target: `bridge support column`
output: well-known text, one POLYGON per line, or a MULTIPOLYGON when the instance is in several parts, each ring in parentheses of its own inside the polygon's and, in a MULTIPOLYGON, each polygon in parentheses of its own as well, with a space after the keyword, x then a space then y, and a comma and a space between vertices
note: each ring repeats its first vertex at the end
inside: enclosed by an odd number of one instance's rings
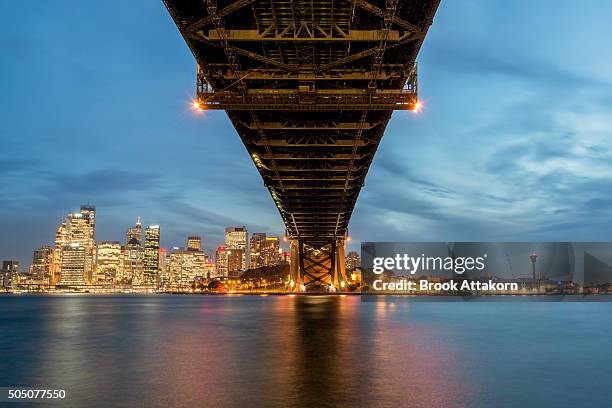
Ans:
POLYGON ((344 252, 344 243, 342 240, 334 241, 321 247, 312 247, 297 240, 292 240, 290 245, 291 251, 289 291, 294 292, 314 291, 323 292, 334 292, 342 290, 346 287, 345 265, 344 252))
POLYGON ((302 292, 304 288, 302 276, 300 269, 299 241, 295 240, 291 240, 290 245, 290 276, 289 291, 294 292, 302 292))
POLYGON ((341 291, 345 289, 347 285, 347 282, 345 268, 345 256, 344 249, 345 245, 343 240, 338 240, 336 243, 334 276, 333 282, 335 289, 341 291))

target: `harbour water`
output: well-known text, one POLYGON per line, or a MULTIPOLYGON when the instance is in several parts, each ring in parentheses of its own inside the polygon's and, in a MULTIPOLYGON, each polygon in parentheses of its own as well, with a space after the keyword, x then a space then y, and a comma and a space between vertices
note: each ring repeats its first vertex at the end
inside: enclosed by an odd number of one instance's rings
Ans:
POLYGON ((341 297, 128 295, 118 296, 0 296, 0 387, 37 387, 66 389, 66 400, 56 405, 75 407, 198 407, 558 407, 609 407, 612 400, 612 302, 430 302, 392 296, 369 302, 354 296, 341 297))

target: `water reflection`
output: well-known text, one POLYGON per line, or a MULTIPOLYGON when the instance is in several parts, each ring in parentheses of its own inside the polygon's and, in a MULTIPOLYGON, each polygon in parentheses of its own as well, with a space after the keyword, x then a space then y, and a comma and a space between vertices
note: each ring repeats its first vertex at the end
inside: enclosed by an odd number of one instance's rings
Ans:
MULTIPOLYGON (((0 385, 50 385, 66 388, 70 399, 68 406, 127 406, 190 407, 194 406, 337 407, 388 407, 392 406, 439 407, 474 406, 481 381, 473 370, 462 346, 464 336, 472 322, 453 312, 455 304, 422 305, 419 314, 405 298, 389 298, 363 303, 358 297, 302 297, 274 296, 264 297, 164 296, 101 296, 96 297, 25 297, 5 302, 3 324, 10 328, 0 339, 0 346, 8 357, 0 363, 0 385), (465 328, 453 321, 464 321, 465 328)), ((465 309, 475 310, 479 305, 463 305, 465 309)))

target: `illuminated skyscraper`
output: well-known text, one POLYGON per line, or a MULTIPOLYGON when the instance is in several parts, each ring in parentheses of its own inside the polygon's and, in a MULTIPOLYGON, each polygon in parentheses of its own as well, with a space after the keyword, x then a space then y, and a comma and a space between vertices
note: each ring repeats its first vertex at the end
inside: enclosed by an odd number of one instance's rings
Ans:
POLYGON ((144 247, 143 270, 143 283, 149 285, 157 284, 159 273, 160 233, 160 228, 157 224, 146 228, 145 232, 144 247))
POLYGON ((137 220, 135 226, 128 228, 127 233, 126 243, 131 241, 134 237, 142 246, 142 229, 141 218, 137 216, 137 220))
POLYGON ((199 251, 187 250, 184 248, 178 248, 174 247, 168 256, 167 268, 170 284, 185 287, 190 286, 197 276, 203 276, 204 271, 200 255, 203 257, 203 252, 199 251))
POLYGON ((224 246, 219 246, 215 253, 215 259, 216 277, 228 277, 228 262, 226 250, 224 246))
POLYGON ((190 236, 188 237, 187 238, 187 249, 197 251, 201 250, 201 237, 199 236, 190 236))
POLYGON ((51 272, 52 276, 51 281, 52 284, 56 284, 60 282, 61 274, 62 251, 63 247, 69 243, 68 232, 66 222, 62 222, 56 231, 55 244, 53 251, 53 256, 51 272))
POLYGON ((232 278, 237 278, 241 276, 244 271, 242 267, 245 255, 243 249, 228 249, 226 248, 228 276, 232 278))
POLYGON ((19 280, 20 265, 19 261, 13 260, 7 260, 2 262, 2 282, 1 282, 3 286, 8 287, 19 280))
POLYGON ((264 266, 264 253, 266 241, 266 233, 253 233, 250 240, 250 268, 253 269, 258 268, 264 266))
POLYGON ((360 267, 361 266, 361 262, 360 257, 358 253, 354 251, 350 251, 347 255, 345 259, 345 267, 346 271, 350 271, 360 267))
POLYGON ((123 261, 120 241, 103 241, 98 244, 98 260, 96 272, 96 283, 113 284, 119 282, 123 274, 123 261))
POLYGON ((250 268, 252 269, 261 267, 278 265, 280 262, 280 241, 278 237, 267 237, 265 233, 254 233, 251 238, 250 243, 250 268))
MULTIPOLYGON (((248 234, 246 226, 241 227, 227 227, 225 230, 225 247, 226 251, 233 250, 240 250, 241 259, 239 263, 238 263, 240 271, 245 271, 248 267, 247 263, 248 243, 248 234)), ((237 271, 230 269, 228 263, 228 274, 231 275, 237 271)))
POLYGON ((33 280, 42 281, 47 284, 50 284, 52 275, 51 273, 53 258, 53 248, 49 246, 43 246, 38 249, 34 251, 32 264, 30 269, 30 273, 33 280))
POLYGON ((56 232, 55 248, 53 254, 52 281, 70 284, 76 284, 91 283, 93 279, 93 275, 95 268, 95 257, 96 253, 95 236, 96 211, 94 206, 82 205, 79 212, 70 213, 56 232), (64 265, 70 268, 70 277, 65 279, 62 277, 64 265), (71 251, 71 259, 65 262, 63 258, 67 250, 71 251), (82 279, 75 277, 79 272, 74 268, 82 267, 81 273, 82 279), (77 261, 82 252, 83 262, 77 261))
POLYGON ((62 249, 61 277, 60 284, 65 285, 82 285, 86 283, 85 268, 85 264, 88 258, 87 255, 88 249, 82 246, 77 242, 64 246, 62 249))
POLYGON ((143 261, 144 253, 142 245, 136 237, 132 237, 126 244, 124 248, 124 264, 122 281, 121 283, 138 285, 142 283, 144 279, 143 274, 143 261))

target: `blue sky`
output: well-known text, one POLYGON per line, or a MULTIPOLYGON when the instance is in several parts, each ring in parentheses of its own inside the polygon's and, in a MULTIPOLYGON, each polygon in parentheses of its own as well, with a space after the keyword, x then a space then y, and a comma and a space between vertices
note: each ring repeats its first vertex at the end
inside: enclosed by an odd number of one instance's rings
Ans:
MULTIPOLYGON (((397 111, 386 132, 353 215, 350 230, 356 246, 361 240, 408 241, 612 240, 612 48, 611 3, 603 0, 586 2, 558 1, 443 1, 419 58, 420 94, 427 108, 419 116, 397 111)), ((246 224, 250 230, 282 234, 283 226, 268 193, 224 112, 195 116, 188 107, 194 91, 194 61, 161 1, 54 2, 6 0, 0 18, 0 42, 2 50, 0 112, 0 259, 18 259, 28 265, 35 247, 52 243, 54 232, 64 214, 87 202, 98 206, 98 240, 124 240, 125 230, 140 214, 145 224, 161 224, 163 246, 182 245, 187 234, 201 234, 208 250, 221 243, 224 226, 246 224)))

